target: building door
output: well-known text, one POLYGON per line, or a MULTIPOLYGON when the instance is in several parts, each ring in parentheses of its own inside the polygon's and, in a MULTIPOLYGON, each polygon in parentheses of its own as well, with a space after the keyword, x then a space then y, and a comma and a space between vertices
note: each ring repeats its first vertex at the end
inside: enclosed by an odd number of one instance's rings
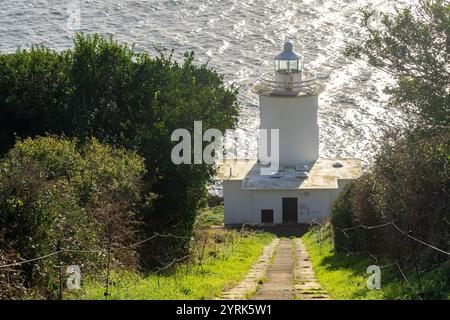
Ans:
POLYGON ((282 219, 283 223, 296 223, 298 222, 297 218, 298 210, 298 202, 297 198, 283 198, 282 201, 282 219))

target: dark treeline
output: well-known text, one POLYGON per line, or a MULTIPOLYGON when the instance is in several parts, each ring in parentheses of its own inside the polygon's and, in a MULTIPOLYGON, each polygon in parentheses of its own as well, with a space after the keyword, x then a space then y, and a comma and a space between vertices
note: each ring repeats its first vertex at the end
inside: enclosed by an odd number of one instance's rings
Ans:
MULTIPOLYGON (((207 201, 207 185, 214 173, 212 165, 174 165, 171 160, 171 133, 178 128, 186 128, 193 133, 193 121, 203 120, 203 128, 216 128, 223 131, 235 126, 238 114, 237 89, 225 87, 221 76, 207 66, 195 64, 193 53, 186 53, 182 63, 174 61, 171 54, 161 51, 155 56, 145 53, 136 53, 132 47, 101 36, 80 34, 75 37, 73 49, 60 52, 41 47, 0 55, 0 153, 3 157, 0 175, 0 262, 16 261, 55 251, 55 242, 62 241, 65 246, 107 247, 114 236, 113 245, 129 243, 131 239, 141 239, 155 232, 177 234, 186 237, 157 239, 140 247, 137 259, 124 258, 122 262, 135 260, 134 265, 146 269, 156 267, 186 253, 198 210, 207 201), (63 215, 79 211, 71 218, 63 215), (39 209, 37 203, 47 203, 39 209), (74 227, 67 227, 69 219, 74 227), (84 232, 73 231, 84 227, 84 232), (56 195, 50 199, 48 193, 56 195), (119 225, 124 226, 121 234, 119 225)), ((6 279, 27 279, 29 286, 34 276, 48 284, 51 279, 36 277, 36 272, 43 272, 20 267, 14 269, 20 273, 0 274, 0 283, 6 279)))

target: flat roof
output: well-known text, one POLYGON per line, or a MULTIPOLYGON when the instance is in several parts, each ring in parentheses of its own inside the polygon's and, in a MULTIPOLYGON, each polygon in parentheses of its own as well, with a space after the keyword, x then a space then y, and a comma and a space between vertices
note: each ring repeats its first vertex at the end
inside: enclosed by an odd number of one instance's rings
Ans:
POLYGON ((295 166, 289 167, 284 166, 275 177, 260 174, 261 165, 254 159, 245 160, 241 159, 228 160, 219 165, 216 179, 227 181, 242 181, 242 189, 334 189, 338 188, 338 180, 357 179, 361 174, 361 160, 353 158, 337 158, 333 159, 323 158, 319 158, 309 169, 307 178, 297 176, 301 175, 301 171, 296 170, 295 166), (343 166, 337 167, 332 165, 339 162, 343 166))

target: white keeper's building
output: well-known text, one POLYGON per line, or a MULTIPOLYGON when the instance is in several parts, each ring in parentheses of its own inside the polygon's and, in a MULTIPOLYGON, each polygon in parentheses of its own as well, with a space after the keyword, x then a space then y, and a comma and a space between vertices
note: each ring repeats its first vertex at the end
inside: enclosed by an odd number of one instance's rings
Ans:
POLYGON ((358 177, 361 173, 361 164, 359 159, 331 159, 319 158, 318 102, 320 93, 325 90, 325 86, 317 81, 314 74, 303 70, 303 58, 293 50, 292 42, 285 42, 283 51, 275 57, 275 71, 270 75, 263 75, 260 81, 253 86, 253 92, 259 95, 260 115, 260 129, 279 129, 279 170, 269 175, 261 175, 260 169, 262 165, 260 161, 247 159, 227 161, 219 167, 218 179, 223 180, 223 188, 225 219, 225 225, 260 224, 286 224, 309 223, 313 220, 322 220, 329 216, 332 203, 347 182, 358 177))

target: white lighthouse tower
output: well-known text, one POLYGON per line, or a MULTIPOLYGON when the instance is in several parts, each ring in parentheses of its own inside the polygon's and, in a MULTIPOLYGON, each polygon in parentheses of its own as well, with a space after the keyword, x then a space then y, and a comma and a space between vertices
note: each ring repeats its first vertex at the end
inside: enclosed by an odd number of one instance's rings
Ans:
MULTIPOLYGON (((268 226, 282 224, 297 225, 325 219, 329 216, 333 202, 346 183, 361 175, 361 163, 359 159, 345 158, 319 158, 318 95, 325 90, 325 86, 317 81, 313 73, 303 70, 303 58, 294 51, 292 42, 285 42, 283 51, 274 58, 274 71, 263 75, 251 90, 259 95, 260 111, 260 129, 279 129, 279 158, 277 162, 280 166, 276 171, 269 170, 270 174, 262 174, 262 170, 267 168, 268 159, 274 160, 272 155, 266 159, 233 159, 232 164, 228 161, 220 166, 217 178, 223 181, 224 211, 224 224, 230 226, 246 224, 268 226)), ((277 150, 270 145, 271 139, 268 139, 268 150, 277 150)))
POLYGON ((305 165, 310 166, 319 158, 319 131, 317 118, 318 110, 318 95, 324 91, 324 85, 317 83, 314 74, 303 70, 303 58, 293 50, 293 43, 289 41, 284 44, 284 50, 274 58, 274 71, 263 75, 260 82, 253 87, 253 91, 259 94, 260 114, 260 129, 279 129, 279 163, 284 166, 290 166, 305 165))

